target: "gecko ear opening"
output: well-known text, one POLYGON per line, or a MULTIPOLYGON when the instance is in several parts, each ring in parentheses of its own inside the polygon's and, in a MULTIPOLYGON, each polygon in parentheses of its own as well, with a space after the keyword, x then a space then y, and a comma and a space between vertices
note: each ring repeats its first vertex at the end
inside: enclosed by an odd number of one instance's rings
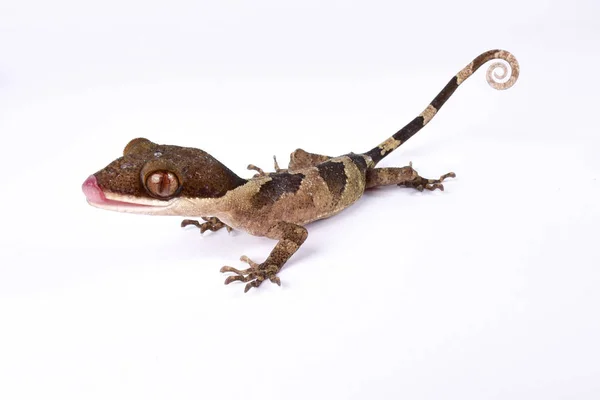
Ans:
POLYGON ((150 150, 156 146, 156 144, 145 138, 135 138, 129 142, 126 146, 123 151, 123 155, 125 156, 129 154, 137 153, 150 150))

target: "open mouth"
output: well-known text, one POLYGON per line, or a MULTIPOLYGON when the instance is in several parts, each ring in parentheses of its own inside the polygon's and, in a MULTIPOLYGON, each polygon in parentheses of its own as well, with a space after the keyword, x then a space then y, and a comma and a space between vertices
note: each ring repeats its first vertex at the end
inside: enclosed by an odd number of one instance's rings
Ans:
POLYGON ((98 185, 96 177, 93 174, 86 179, 82 185, 82 189, 89 204, 95 207, 106 209, 121 211, 142 212, 145 210, 160 208, 170 205, 171 201, 164 201, 152 199, 142 199, 131 196, 121 195, 103 191, 98 185))

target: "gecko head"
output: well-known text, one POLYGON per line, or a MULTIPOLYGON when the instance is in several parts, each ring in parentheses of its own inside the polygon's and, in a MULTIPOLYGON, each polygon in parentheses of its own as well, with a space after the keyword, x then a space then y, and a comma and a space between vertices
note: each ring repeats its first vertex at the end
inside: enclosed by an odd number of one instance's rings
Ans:
POLYGON ((129 142, 123 152, 123 156, 118 158, 99 171, 87 178, 81 187, 90 205, 100 208, 124 212, 161 215, 190 215, 190 199, 216 199, 223 196, 226 192, 244 184, 245 180, 239 177, 209 154, 199 149, 167 145, 158 145, 145 138, 136 138, 129 142))

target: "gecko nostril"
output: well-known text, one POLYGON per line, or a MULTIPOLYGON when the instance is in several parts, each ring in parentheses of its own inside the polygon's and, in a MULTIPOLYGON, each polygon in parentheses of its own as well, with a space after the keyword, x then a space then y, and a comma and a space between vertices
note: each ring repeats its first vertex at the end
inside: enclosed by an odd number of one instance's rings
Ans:
POLYGON ((102 191, 98 185, 96 177, 93 174, 86 179, 82 185, 82 189, 88 201, 93 202, 100 202, 106 199, 102 191))

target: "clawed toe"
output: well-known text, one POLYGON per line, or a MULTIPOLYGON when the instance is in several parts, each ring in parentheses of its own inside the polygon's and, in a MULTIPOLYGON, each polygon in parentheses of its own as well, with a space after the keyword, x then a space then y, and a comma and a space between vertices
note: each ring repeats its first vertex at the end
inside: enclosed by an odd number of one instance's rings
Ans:
POLYGON ((439 181, 442 182, 447 178, 456 178, 456 174, 454 172, 450 172, 443 175, 439 178, 439 181))
POLYGON ((246 275, 250 273, 252 269, 250 268, 244 270, 240 270, 229 266, 223 266, 220 270, 221 273, 225 273, 230 272, 240 275, 246 275))
POLYGON ((240 258, 240 261, 244 262, 248 264, 253 268, 258 268, 259 264, 258 264, 254 262, 248 257, 244 255, 243 254, 240 258))
POLYGON ((425 190, 433 191, 437 189, 443 191, 444 191, 444 186, 442 183, 445 179, 450 178, 455 178, 456 174, 454 172, 450 172, 443 175, 438 179, 429 179, 418 176, 412 180, 407 182, 400 183, 399 186, 411 187, 421 192, 425 190))
MULTIPOLYGON (((269 175, 271 175, 271 173, 265 171, 259 167, 253 164, 249 164, 246 169, 255 171, 259 172, 253 176, 255 178, 264 176, 269 175)), ((275 155, 273 157, 275 173, 284 172, 288 170, 280 168, 275 155)))
POLYGON ((279 286, 281 286, 281 282, 279 277, 275 275, 273 275, 269 278, 271 282, 277 284, 279 286))
POLYGON ((239 281, 242 282, 247 282, 244 292, 248 292, 252 288, 257 288, 267 279, 281 287, 281 281, 276 275, 279 269, 276 265, 268 265, 255 263, 251 259, 244 255, 245 256, 240 257, 240 260, 250 265, 250 268, 242 270, 237 269, 229 266, 225 266, 220 269, 220 272, 225 273, 232 273, 236 274, 226 278, 224 283, 227 285, 233 282, 239 281))
POLYGON ((264 172, 264 170, 257 166, 252 164, 249 164, 247 167, 248 170, 253 170, 259 172, 253 176, 256 177, 258 177, 263 176, 268 174, 264 172))
POLYGON ((231 276, 227 277, 224 283, 226 285, 230 284, 232 282, 239 281, 246 282, 250 279, 248 276, 238 275, 233 275, 235 276, 231 276))
MULTIPOLYGON (((443 184, 439 183, 429 183, 425 185, 425 189, 430 190, 428 191, 433 191, 437 189, 441 190, 439 191, 444 191, 444 187, 443 184)), ((423 190, 422 188, 421 191, 423 190)))
POLYGON ((196 220, 186 219, 181 222, 181 227, 185 227, 189 225, 193 225, 200 229, 200 233, 202 234, 208 230, 213 231, 217 231, 225 227, 228 232, 232 232, 233 228, 220 221, 217 217, 200 217, 207 222, 200 223, 196 220))
POLYGON ((437 180, 427 179, 428 183, 425 186, 426 189, 432 191, 438 189, 442 191, 444 191, 444 186, 442 183, 445 179, 450 178, 455 178, 456 174, 454 172, 450 172, 443 175, 438 179, 437 180))

